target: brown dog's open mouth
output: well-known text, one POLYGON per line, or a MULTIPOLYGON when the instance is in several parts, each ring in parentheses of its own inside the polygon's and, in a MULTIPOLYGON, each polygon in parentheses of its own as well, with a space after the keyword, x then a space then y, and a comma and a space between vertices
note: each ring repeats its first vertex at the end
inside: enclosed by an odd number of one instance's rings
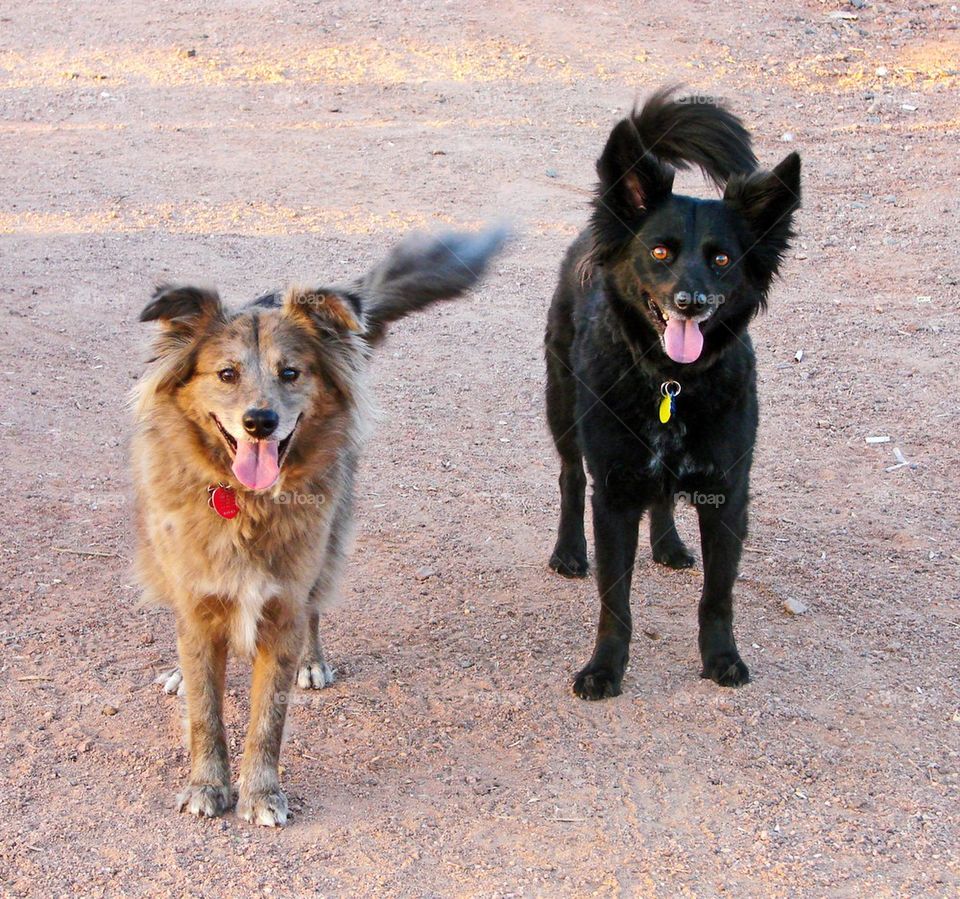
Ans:
POLYGON ((223 425, 214 413, 210 413, 227 447, 233 461, 233 472, 244 485, 251 489, 260 490, 273 485, 287 456, 302 415, 298 419, 288 435, 280 441, 266 440, 249 441, 244 439, 241 445, 238 441, 223 425))
POLYGON ((278 463, 282 467, 296 431, 302 418, 302 413, 298 418, 288 435, 279 442, 278 451, 278 463))
POLYGON ((210 413, 211 417, 215 423, 220 433, 227 445, 231 455, 231 458, 235 456, 237 449, 237 441, 224 427, 218 418, 214 413, 210 413))

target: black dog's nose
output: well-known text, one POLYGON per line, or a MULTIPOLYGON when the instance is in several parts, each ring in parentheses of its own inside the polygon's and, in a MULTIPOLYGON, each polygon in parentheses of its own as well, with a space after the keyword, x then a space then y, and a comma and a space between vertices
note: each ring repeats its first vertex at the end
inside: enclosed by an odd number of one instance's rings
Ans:
POLYGON ((279 416, 272 409, 263 409, 253 408, 246 411, 243 417, 243 426, 247 433, 256 438, 265 438, 270 436, 276 429, 279 423, 279 416))
POLYGON ((674 302, 679 310, 684 311, 692 307, 695 311, 700 311, 706 307, 707 303, 707 296, 701 292, 678 291, 674 297, 674 302))

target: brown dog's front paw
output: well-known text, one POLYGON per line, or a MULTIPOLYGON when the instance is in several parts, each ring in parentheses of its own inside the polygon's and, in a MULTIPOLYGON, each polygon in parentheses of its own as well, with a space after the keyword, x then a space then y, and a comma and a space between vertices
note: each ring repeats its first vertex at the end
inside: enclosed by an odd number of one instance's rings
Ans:
POLYGON ((180 812, 186 811, 200 817, 218 817, 224 814, 231 806, 231 795, 229 786, 206 784, 189 784, 177 797, 177 807, 180 812))
POLYGON ((242 818, 250 823, 271 827, 280 827, 287 823, 288 815, 288 802, 282 790, 277 789, 272 791, 245 795, 242 792, 237 805, 237 814, 242 818))
POLYGON ((172 695, 185 696, 186 690, 181 668, 177 667, 170 671, 163 672, 156 678, 155 683, 161 684, 165 693, 172 695))
POLYGON ((334 682, 334 671, 321 659, 305 660, 298 667, 297 680, 298 686, 303 689, 322 689, 334 682))

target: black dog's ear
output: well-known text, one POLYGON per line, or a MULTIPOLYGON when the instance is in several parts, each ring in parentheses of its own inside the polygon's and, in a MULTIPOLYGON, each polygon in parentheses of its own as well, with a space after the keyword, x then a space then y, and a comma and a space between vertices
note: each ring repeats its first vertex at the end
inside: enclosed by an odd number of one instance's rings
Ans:
POLYGON ((727 185, 724 198, 746 221, 752 233, 754 244, 747 254, 748 259, 752 256, 758 264, 754 268, 759 271, 769 271, 768 281, 776 273, 794 236, 793 215, 800 206, 801 194, 801 158, 795 151, 786 157, 771 171, 759 171, 746 176, 734 176, 727 185))
POLYGON ((175 329, 189 328, 203 321, 223 318, 223 309, 218 292, 202 288, 164 284, 157 287, 153 293, 151 301, 140 314, 140 322, 158 321, 175 329))
POLYGON ((615 126, 596 165, 599 181, 593 201, 593 213, 591 219, 593 246, 590 256, 592 262, 602 262, 630 240, 640 224, 643 217, 655 204, 671 194, 675 171, 645 149, 633 118, 625 118, 615 126))
POLYGON ((607 205, 614 211, 623 215, 628 221, 671 193, 675 173, 672 168, 663 164, 650 152, 644 148, 634 117, 622 119, 614 128, 596 165, 599 181, 596 202, 607 205))

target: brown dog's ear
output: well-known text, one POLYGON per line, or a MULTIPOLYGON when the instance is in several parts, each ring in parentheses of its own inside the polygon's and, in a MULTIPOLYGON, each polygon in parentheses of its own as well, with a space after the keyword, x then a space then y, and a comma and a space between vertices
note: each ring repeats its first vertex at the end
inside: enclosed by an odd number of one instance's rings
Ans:
POLYGON ((200 322, 223 318, 223 309, 219 296, 216 291, 195 287, 164 284, 157 287, 153 293, 151 301, 140 314, 140 322, 159 321, 176 329, 189 328, 200 322))
POLYGON ((348 293, 321 288, 291 288, 286 293, 283 300, 283 310, 286 315, 304 318, 314 326, 319 326, 352 333, 362 333, 364 329, 363 319, 359 299, 348 293))
POLYGON ((140 388, 141 398, 160 392, 174 390, 188 381, 194 370, 199 340, 205 329, 214 323, 226 321, 219 295, 213 290, 187 286, 161 285, 154 291, 151 302, 141 311, 140 322, 158 321, 164 326, 153 341, 154 357, 149 361, 153 369, 140 388))

